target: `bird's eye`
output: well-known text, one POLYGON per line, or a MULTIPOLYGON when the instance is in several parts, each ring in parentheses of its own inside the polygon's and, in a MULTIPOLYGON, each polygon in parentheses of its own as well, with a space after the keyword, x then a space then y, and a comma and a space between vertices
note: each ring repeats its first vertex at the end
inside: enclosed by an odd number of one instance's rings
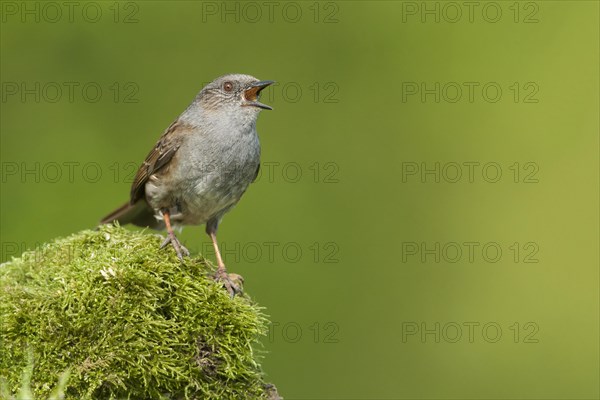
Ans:
POLYGON ((223 89, 227 92, 231 92, 233 89, 233 83, 228 81, 223 84, 223 89))

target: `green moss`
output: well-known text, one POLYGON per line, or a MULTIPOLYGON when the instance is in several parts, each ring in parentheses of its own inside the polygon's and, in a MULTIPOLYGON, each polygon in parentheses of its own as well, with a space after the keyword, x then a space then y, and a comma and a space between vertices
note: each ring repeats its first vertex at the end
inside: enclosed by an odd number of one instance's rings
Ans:
POLYGON ((33 349, 34 367, 31 376, 32 392, 36 398, 48 397, 62 372, 69 370, 70 376, 66 389, 66 399, 253 398, 268 397, 274 391, 264 383, 254 346, 260 336, 266 333, 267 321, 258 308, 246 295, 231 298, 223 288, 209 277, 215 268, 202 257, 186 258, 182 265, 171 248, 160 250, 161 238, 157 235, 106 225, 95 231, 85 231, 52 242, 0 266, 0 304, 1 332, 0 375, 6 379, 12 392, 18 391, 20 378, 27 363, 27 352, 33 349))

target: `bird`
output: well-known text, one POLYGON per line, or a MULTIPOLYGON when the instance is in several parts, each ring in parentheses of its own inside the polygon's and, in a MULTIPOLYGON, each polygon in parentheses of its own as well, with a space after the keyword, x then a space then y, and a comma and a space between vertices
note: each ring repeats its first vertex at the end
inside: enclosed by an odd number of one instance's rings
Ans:
POLYGON ((170 243, 181 261, 190 254, 175 235, 174 228, 186 225, 205 225, 205 229, 212 242, 218 266, 214 278, 221 283, 232 297, 241 292, 242 278, 236 274, 228 274, 217 241, 217 230, 224 215, 236 205, 249 186, 259 174, 261 148, 256 128, 257 119, 261 110, 273 110, 270 106, 258 101, 261 91, 276 82, 268 80, 260 80, 252 76, 243 74, 229 74, 218 77, 204 87, 185 110, 162 134, 137 171, 131 187, 129 201, 103 218, 99 223, 108 224, 118 221, 122 225, 130 223, 138 226, 167 231, 166 238, 160 247, 164 248, 170 243))

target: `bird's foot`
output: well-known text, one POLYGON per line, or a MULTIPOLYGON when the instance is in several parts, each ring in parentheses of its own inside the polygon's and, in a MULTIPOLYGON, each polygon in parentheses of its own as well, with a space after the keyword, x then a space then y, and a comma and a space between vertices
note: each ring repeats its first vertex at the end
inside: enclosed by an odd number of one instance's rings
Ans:
POLYGON ((160 247, 161 249, 165 247, 170 243, 173 247, 179 259, 183 262, 183 256, 189 256, 190 252, 182 245, 173 232, 167 232, 167 236, 163 242, 160 247))
POLYGON ((223 283, 223 285, 232 298, 237 294, 242 293, 243 278, 239 275, 234 273, 227 273, 225 267, 219 267, 217 271, 213 276, 214 279, 223 283))

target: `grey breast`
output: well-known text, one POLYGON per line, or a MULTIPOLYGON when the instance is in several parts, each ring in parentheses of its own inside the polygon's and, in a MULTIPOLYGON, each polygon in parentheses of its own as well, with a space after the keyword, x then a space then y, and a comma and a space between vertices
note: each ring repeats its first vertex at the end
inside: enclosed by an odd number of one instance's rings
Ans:
POLYGON ((177 221, 183 224, 202 224, 226 211, 236 204, 254 178, 260 161, 260 144, 255 128, 251 125, 250 129, 240 132, 222 132, 218 135, 193 135, 188 138, 189 142, 182 145, 176 156, 189 162, 180 163, 180 169, 176 171, 171 190, 174 195, 177 221))

